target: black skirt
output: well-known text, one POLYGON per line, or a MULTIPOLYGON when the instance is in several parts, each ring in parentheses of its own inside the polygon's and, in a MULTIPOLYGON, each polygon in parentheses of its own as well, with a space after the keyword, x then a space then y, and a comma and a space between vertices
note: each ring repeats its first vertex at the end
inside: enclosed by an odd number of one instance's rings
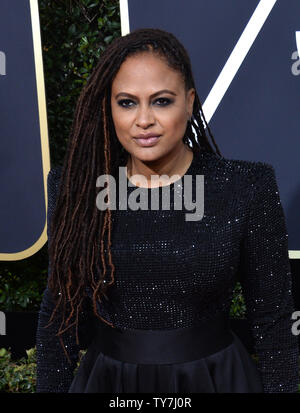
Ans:
POLYGON ((82 359, 80 365, 69 389, 69 393, 263 393, 263 388, 260 374, 254 361, 238 337, 229 327, 229 320, 220 315, 208 323, 203 323, 194 327, 170 330, 133 330, 112 328, 99 321, 95 338, 82 359))

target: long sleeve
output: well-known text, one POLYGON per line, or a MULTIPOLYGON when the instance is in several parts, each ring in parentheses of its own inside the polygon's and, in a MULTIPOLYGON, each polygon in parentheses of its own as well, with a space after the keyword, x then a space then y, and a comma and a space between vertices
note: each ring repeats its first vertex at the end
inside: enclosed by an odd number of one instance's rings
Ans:
POLYGON ((258 366, 261 376, 265 393, 276 393, 280 392, 291 393, 297 392, 299 380, 299 357, 298 338, 292 332, 292 314, 295 310, 292 292, 292 279, 288 253, 288 243, 285 219, 275 175, 274 168, 268 164, 260 164, 256 180, 252 185, 253 193, 248 221, 242 244, 241 263, 241 282, 247 310, 247 316, 253 334, 255 352, 258 357, 258 366))
MULTIPOLYGON (((39 313, 36 337, 37 357, 37 377, 36 392, 48 392, 67 393, 74 376, 74 370, 77 365, 80 347, 76 343, 75 325, 67 333, 63 334, 63 341, 71 361, 71 365, 66 356, 59 339, 56 335, 61 323, 60 317, 54 318, 54 322, 47 328, 44 328, 48 323, 53 310, 55 308, 51 293, 47 286, 44 292, 39 313)), ((47 181, 48 193, 47 228, 48 240, 51 234, 49 233, 51 218, 54 208, 58 189, 59 175, 59 169, 53 167, 48 175, 47 181)), ((83 312, 79 318, 82 324, 84 323, 86 330, 90 328, 88 312, 83 312)), ((49 274, 51 264, 49 261, 48 274, 49 274)))

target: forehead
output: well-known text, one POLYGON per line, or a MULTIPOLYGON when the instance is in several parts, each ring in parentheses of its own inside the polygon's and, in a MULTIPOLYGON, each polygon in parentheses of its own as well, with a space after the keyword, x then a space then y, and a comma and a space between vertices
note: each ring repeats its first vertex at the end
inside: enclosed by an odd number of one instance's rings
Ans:
POLYGON ((149 92, 158 90, 159 89, 172 89, 178 92, 182 90, 184 86, 184 84, 181 73, 169 67, 164 59, 150 53, 144 53, 128 57, 122 64, 113 81, 112 88, 113 93, 118 93, 119 91, 131 93, 150 90, 149 92))

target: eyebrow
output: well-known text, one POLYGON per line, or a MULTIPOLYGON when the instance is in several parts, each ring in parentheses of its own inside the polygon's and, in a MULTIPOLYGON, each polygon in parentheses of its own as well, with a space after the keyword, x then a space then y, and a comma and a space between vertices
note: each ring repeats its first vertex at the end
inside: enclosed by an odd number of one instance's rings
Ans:
MULTIPOLYGON (((150 95, 150 98, 152 98, 158 95, 163 93, 167 93, 171 94, 175 96, 177 96, 177 94, 176 93, 172 91, 167 89, 164 89, 159 91, 154 93, 155 94, 150 95)), ((120 95, 132 97, 130 98, 136 98, 136 96, 129 93, 124 92, 120 92, 115 96, 116 100, 120 95)))

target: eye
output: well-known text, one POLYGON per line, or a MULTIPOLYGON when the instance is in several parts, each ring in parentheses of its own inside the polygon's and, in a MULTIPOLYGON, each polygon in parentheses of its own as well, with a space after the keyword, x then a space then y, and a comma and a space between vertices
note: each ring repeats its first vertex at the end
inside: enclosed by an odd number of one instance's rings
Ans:
POLYGON ((123 99, 118 101, 118 105, 125 108, 129 108, 133 105, 129 105, 130 102, 135 103, 132 100, 128 99, 123 99))
MULTIPOLYGON (((134 106, 136 104, 130 99, 122 99, 117 102, 119 106, 123 107, 124 108, 130 108, 134 106)), ((153 102, 158 106, 167 106, 173 102, 171 99, 162 97, 157 99, 153 102)))
POLYGON ((162 97, 157 99, 156 98, 155 102, 162 102, 157 105, 159 106, 166 106, 172 103, 172 100, 167 98, 162 97))

